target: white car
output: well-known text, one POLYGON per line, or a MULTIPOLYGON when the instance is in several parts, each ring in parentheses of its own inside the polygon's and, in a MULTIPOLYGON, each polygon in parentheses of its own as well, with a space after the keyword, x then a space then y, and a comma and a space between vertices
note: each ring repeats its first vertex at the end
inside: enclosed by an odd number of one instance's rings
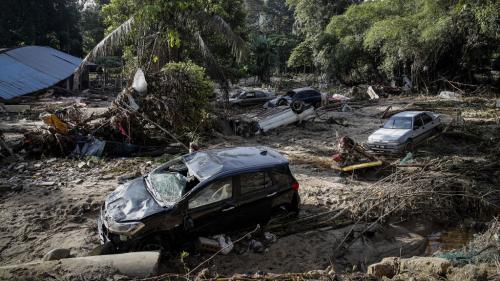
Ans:
POLYGON ((377 152, 399 153, 412 150, 415 145, 436 132, 441 124, 441 120, 439 114, 423 111, 407 111, 393 115, 383 126, 368 137, 367 147, 371 150, 377 152))

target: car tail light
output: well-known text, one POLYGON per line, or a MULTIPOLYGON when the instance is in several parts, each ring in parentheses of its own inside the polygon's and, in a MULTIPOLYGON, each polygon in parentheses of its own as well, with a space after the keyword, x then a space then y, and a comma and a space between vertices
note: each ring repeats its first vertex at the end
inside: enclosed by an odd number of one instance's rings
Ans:
POLYGON ((293 190, 298 190, 299 188, 299 183, 297 182, 293 182, 291 186, 293 190))

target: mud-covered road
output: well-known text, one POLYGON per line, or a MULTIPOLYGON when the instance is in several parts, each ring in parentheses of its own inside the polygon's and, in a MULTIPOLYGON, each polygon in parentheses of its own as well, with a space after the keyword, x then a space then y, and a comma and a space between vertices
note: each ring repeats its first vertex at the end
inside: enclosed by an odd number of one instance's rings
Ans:
MULTIPOLYGON (((151 158, 103 159, 89 158, 85 160, 54 158, 36 160, 30 159, 20 159, 13 162, 3 161, 0 165, 0 180, 3 190, 0 194, 0 264, 5 265, 41 259, 45 253, 54 248, 68 248, 75 257, 89 254, 99 243, 95 221, 104 198, 121 182, 144 173, 164 161, 164 157, 151 158)), ((384 123, 379 117, 389 104, 395 109, 402 108, 416 99, 402 99, 382 100, 377 103, 348 112, 328 111, 316 119, 299 126, 292 125, 274 130, 266 134, 250 138, 243 138, 236 136, 220 136, 200 144, 202 148, 240 146, 265 145, 278 150, 290 159, 292 172, 299 181, 302 204, 301 216, 332 210, 345 203, 349 191, 368 188, 376 178, 354 177, 341 177, 328 166, 338 136, 347 135, 360 142, 366 141, 367 136, 384 123), (327 120, 337 120, 342 126, 327 120)), ((296 272, 324 268, 332 263, 334 245, 347 229, 334 230, 326 228, 281 237, 264 252, 258 254, 244 249, 246 244, 239 245, 239 250, 213 260, 210 264, 223 274, 231 274, 237 272, 255 272, 261 270, 269 272, 296 272)), ((347 264, 354 264, 362 267, 385 256, 416 255, 425 251, 425 238, 415 233, 396 226, 376 236, 371 242, 361 240, 352 246, 351 250, 340 259, 347 264)), ((432 143, 424 143, 414 157, 440 157, 432 143)), ((489 116, 471 115, 461 114, 465 120, 484 120, 486 127, 493 122, 489 116)), ((444 116, 445 122, 450 122, 453 116, 444 116)), ((202 260, 204 256, 196 256, 194 260, 202 260)), ((454 153, 449 150, 447 156, 454 153)))

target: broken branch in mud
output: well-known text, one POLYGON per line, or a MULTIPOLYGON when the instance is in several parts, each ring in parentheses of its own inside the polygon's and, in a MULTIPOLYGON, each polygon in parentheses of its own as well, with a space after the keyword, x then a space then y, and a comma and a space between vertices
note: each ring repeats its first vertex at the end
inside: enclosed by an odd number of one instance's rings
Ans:
MULTIPOLYGON (((354 227, 348 232, 334 250, 335 256, 339 256, 358 238, 376 224, 391 216, 397 216, 402 217, 419 214, 431 215, 446 214, 451 216, 457 213, 465 213, 469 215, 473 213, 492 211, 500 209, 494 200, 500 196, 499 190, 481 186, 467 187, 461 180, 457 174, 446 173, 446 161, 435 161, 426 164, 420 169, 409 171, 396 167, 396 171, 389 176, 377 182, 368 188, 362 193, 356 196, 352 196, 351 204, 345 207, 344 211, 348 212, 356 221, 355 226, 363 221, 376 220, 363 230, 355 239, 351 238, 354 227)), ((475 167, 476 172, 484 170, 484 167, 475 167)), ((472 166, 468 172, 474 172, 472 166)), ((457 171, 462 175, 462 171, 457 171)))
POLYGON ((192 274, 195 272, 208 262, 212 260, 219 254, 229 247, 231 247, 235 244, 238 243, 244 239, 247 238, 256 232, 261 228, 260 225, 257 225, 256 228, 249 232, 243 235, 239 238, 231 243, 220 249, 211 256, 199 264, 191 270, 184 275, 167 273, 162 275, 149 278, 141 279, 139 280, 142 281, 151 281, 170 280, 174 277, 179 279, 180 280, 192 280, 192 274))

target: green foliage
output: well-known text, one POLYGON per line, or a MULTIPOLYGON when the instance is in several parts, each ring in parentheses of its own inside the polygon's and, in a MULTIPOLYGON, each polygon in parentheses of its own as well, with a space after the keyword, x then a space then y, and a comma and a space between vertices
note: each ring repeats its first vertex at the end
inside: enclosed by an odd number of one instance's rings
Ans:
POLYGON ((270 82, 271 70, 275 64, 277 57, 276 50, 272 44, 273 42, 268 37, 261 35, 253 37, 250 43, 251 55, 254 61, 250 70, 251 73, 257 75, 260 81, 266 82, 270 82))
POLYGON ((8 48, 25 45, 46 45, 79 56, 82 52, 81 44, 82 38, 78 28, 79 14, 77 4, 75 0, 25 0, 21 1, 11 0, 2 0, 0 3, 0 47, 8 48))
POLYGON ((457 4, 450 0, 422 0, 410 1, 389 0, 385 1, 368 1, 358 5, 352 5, 341 15, 333 16, 325 30, 325 37, 329 39, 317 44, 318 62, 322 69, 345 82, 361 82, 385 79, 397 80, 404 74, 411 75, 414 84, 420 85, 445 74, 455 77, 478 67, 497 50, 499 41, 498 30, 500 1, 461 1, 457 4))
POLYGON ((315 47, 319 46, 320 41, 324 41, 324 30, 332 16, 340 14, 351 4, 360 1, 352 0, 286 0, 287 4, 294 9, 295 20, 294 27, 295 33, 303 37, 303 42, 295 47, 297 48, 293 50, 288 61, 288 66, 299 67, 312 69, 314 67, 327 68, 320 63, 321 57, 328 53, 315 47))
POLYGON ((104 20, 101 12, 102 6, 98 1, 97 3, 90 5, 86 5, 81 9, 80 30, 83 39, 82 46, 84 54, 88 53, 97 43, 103 39, 105 29, 104 20))
POLYGON ((293 50, 291 53, 287 63, 288 67, 295 68, 303 68, 312 66, 313 64, 312 58, 313 54, 313 50, 312 41, 310 40, 305 40, 297 45, 293 50))
POLYGON ((246 67, 250 74, 259 76, 261 81, 267 82, 272 73, 282 73, 287 71, 287 62, 291 52, 300 41, 297 36, 293 34, 292 29, 294 22, 293 10, 289 9, 285 0, 269 0, 265 1, 255 0, 247 0, 248 12, 247 19, 247 25, 250 29, 249 33, 251 53, 248 61, 246 67))
POLYGON ((151 76, 147 77, 148 85, 148 93, 145 103, 141 106, 150 110, 147 114, 150 119, 162 124, 169 124, 178 135, 183 135, 187 132, 196 132, 203 125, 207 118, 208 97, 213 93, 214 87, 213 83, 206 77, 205 69, 191 62, 172 62, 165 65, 160 72, 151 76))
POLYGON ((139 65, 147 70, 159 71, 163 65, 171 61, 177 61, 192 60, 207 67, 208 72, 212 77, 222 79, 232 72, 230 70, 242 56, 245 48, 244 42, 241 38, 245 17, 242 0, 188 0, 172 0, 168 1, 156 0, 147 1, 131 0, 111 0, 110 4, 103 6, 103 12, 109 32, 115 30, 130 18, 134 20, 132 31, 123 36, 128 36, 126 60, 128 65, 139 65), (228 57, 228 52, 234 55, 228 57))

